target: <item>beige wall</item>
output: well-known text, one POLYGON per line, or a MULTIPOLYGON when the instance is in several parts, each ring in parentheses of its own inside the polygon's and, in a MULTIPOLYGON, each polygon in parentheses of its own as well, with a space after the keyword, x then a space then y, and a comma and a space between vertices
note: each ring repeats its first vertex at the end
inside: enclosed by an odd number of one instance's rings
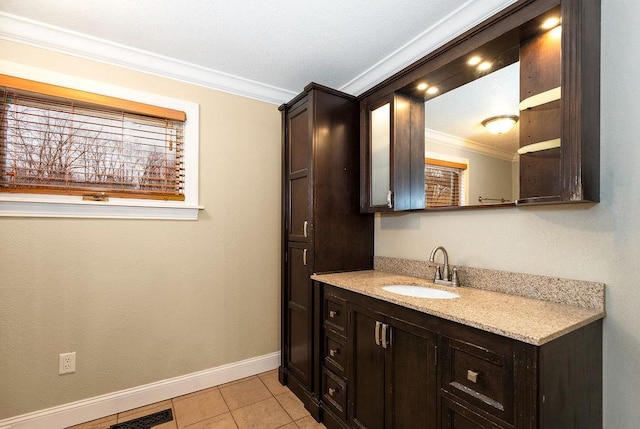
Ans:
POLYGON ((169 221, 0 218, 0 419, 279 351, 280 117, 274 105, 12 43, 0 42, 1 59, 200 103, 200 202, 205 208, 198 221, 169 221), (58 353, 77 351, 77 373, 57 376, 58 353))
POLYGON ((445 245, 454 264, 603 282, 607 284, 607 315, 604 326, 604 400, 605 429, 637 429, 640 419, 640 272, 640 146, 638 139, 640 132, 640 85, 637 80, 640 56, 628 51, 640 42, 640 27, 636 24, 640 11, 640 2, 633 0, 602 0, 602 7, 601 202, 596 205, 510 209, 487 211, 395 215, 376 217, 376 255, 426 260, 431 249, 437 245, 445 245))

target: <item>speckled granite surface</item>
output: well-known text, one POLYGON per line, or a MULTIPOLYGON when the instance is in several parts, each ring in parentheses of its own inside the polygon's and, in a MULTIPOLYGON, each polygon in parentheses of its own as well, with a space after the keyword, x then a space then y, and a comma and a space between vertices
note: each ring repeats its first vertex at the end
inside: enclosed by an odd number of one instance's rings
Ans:
POLYGON ((471 287, 461 287, 455 288, 435 285, 428 279, 374 270, 352 272, 314 275, 312 279, 414 309, 429 314, 535 345, 541 345, 605 316, 604 310, 574 306, 471 287), (383 290, 382 286, 391 284, 406 284, 431 287, 455 292, 461 296, 454 299, 435 299, 415 298, 391 293, 383 290))
MULTIPOLYGON (((460 286, 471 287, 559 303, 604 311, 605 307, 605 285, 601 283, 564 279, 552 277, 467 267, 457 267, 460 286)), ((433 279, 435 274, 435 266, 428 262, 375 256, 374 261, 374 270, 405 275, 427 279, 433 279)))

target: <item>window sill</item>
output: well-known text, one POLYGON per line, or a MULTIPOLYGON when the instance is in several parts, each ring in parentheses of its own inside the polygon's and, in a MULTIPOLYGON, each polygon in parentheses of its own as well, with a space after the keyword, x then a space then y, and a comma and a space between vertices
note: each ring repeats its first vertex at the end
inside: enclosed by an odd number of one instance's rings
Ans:
POLYGON ((112 198, 107 202, 101 202, 83 201, 81 197, 63 197, 57 196, 49 198, 42 196, 1 195, 0 200, 0 217, 32 217, 85 218, 126 219, 153 219, 176 220, 197 220, 199 211, 205 207, 174 201, 139 200, 112 198))

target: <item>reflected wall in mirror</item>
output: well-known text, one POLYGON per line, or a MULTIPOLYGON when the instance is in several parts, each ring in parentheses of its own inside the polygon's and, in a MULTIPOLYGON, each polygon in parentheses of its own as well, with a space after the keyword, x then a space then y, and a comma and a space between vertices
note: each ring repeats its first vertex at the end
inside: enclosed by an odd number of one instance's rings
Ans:
POLYGON ((519 147, 519 122, 509 130, 500 134, 492 134, 481 124, 485 119, 502 115, 519 115, 519 62, 512 64, 431 99, 425 103, 425 127, 426 167, 425 174, 427 207, 454 205, 499 204, 515 201, 519 194, 519 175, 517 151, 519 147), (460 188, 458 200, 446 201, 437 197, 441 187, 433 183, 433 176, 439 172, 428 159, 435 159, 459 163, 467 167, 460 172, 459 180, 452 182, 451 188, 460 188))

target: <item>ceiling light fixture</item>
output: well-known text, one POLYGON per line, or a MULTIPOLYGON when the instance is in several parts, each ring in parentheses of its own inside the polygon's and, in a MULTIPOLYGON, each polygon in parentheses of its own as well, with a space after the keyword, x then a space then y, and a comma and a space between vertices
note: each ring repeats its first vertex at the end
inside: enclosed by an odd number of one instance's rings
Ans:
POLYGON ((500 115, 498 116, 491 117, 482 121, 482 125, 491 133, 496 135, 503 134, 511 130, 519 119, 519 117, 515 115, 500 115))
POLYGON ((467 62, 467 64, 471 66, 475 66, 479 64, 482 60, 481 57, 477 56, 472 56, 467 62))
POLYGON ((487 61, 484 61, 477 66, 477 70, 480 71, 486 71, 492 68, 492 63, 487 61))
POLYGON ((551 29, 559 25, 561 20, 557 17, 551 17, 544 21, 542 25, 541 26, 542 29, 546 30, 551 29))
POLYGON ((426 92, 429 95, 433 95, 438 93, 439 91, 440 90, 436 87, 434 86, 430 87, 429 87, 426 92))
POLYGON ((428 88, 428 84, 423 82, 419 84, 418 83, 417 89, 420 90, 426 90, 428 88))

